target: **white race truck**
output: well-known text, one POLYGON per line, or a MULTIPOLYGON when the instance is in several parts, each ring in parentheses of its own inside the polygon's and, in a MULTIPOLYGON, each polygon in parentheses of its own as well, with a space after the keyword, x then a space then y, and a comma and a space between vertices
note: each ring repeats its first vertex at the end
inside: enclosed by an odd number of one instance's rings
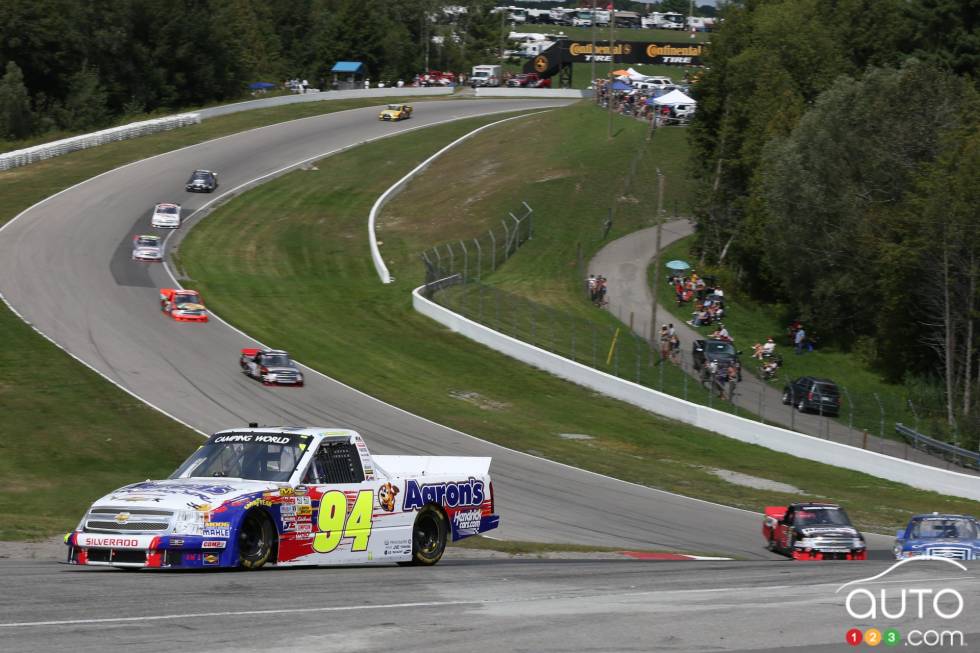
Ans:
POLYGON ((255 569, 264 566, 398 564, 434 565, 441 559, 447 543, 494 529, 498 524, 487 457, 371 455, 360 434, 346 429, 282 427, 261 427, 253 425, 215 433, 166 480, 138 482, 116 490, 93 503, 75 530, 66 536, 70 564, 138 568, 198 569, 212 567, 255 569))

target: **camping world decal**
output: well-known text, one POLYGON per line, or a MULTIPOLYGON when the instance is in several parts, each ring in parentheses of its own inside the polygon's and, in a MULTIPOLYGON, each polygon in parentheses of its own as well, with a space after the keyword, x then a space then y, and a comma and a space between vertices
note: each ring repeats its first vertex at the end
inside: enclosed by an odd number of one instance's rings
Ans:
POLYGON ((408 480, 406 484, 402 510, 407 511, 417 510, 430 503, 451 507, 478 506, 484 502, 484 482, 471 478, 464 482, 445 483, 421 485, 416 480, 408 480))

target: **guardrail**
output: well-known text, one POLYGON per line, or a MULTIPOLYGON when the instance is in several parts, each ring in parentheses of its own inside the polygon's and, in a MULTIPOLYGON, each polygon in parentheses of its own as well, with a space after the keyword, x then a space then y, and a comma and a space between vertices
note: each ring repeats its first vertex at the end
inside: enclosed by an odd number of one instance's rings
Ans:
POLYGON ((513 358, 595 391, 665 417, 687 423, 741 441, 802 458, 860 472, 922 489, 980 501, 980 484, 974 476, 937 468, 818 438, 736 416, 665 394, 562 357, 498 332, 455 313, 424 297, 425 285, 413 290, 413 308, 455 332, 513 358))
POLYGON ((582 98, 593 97, 595 91, 589 90, 508 87, 477 87, 475 91, 478 98, 499 97, 515 98, 519 97, 532 98, 582 98))
POLYGON ((200 113, 187 113, 123 125, 91 133, 68 138, 7 153, 0 154, 0 170, 6 170, 77 151, 117 141, 125 140, 189 125, 201 123, 202 117, 200 113))
POLYGON ((941 441, 919 433, 913 429, 898 422, 895 426, 895 431, 915 448, 929 453, 938 455, 945 459, 961 466, 980 469, 980 452, 972 451, 941 441))

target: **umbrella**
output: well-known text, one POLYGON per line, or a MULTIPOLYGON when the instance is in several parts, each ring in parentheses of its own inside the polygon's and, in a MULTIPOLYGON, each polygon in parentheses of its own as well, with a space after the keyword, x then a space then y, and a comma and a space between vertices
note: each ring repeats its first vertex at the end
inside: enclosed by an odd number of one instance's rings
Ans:
POLYGON ((690 268, 689 264, 683 261, 679 260, 673 260, 666 264, 667 268, 672 270, 679 271, 685 270, 690 268))
POLYGON ((273 88, 276 86, 274 83, 264 82, 254 82, 249 85, 250 90, 256 90, 273 88))

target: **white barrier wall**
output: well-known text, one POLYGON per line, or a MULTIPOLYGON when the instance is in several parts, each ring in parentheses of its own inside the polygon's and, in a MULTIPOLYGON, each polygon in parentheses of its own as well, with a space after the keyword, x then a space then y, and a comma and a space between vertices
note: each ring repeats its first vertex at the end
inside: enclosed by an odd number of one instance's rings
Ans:
POLYGON ((454 89, 450 87, 388 87, 379 88, 312 92, 259 99, 202 109, 198 111, 203 119, 207 119, 231 113, 269 107, 300 103, 349 99, 370 98, 442 96, 453 95, 454 89))
POLYGON ((853 470, 921 489, 980 501, 980 479, 973 476, 928 466, 833 442, 739 417, 680 399, 619 378, 559 356, 495 331, 459 315, 425 298, 419 287, 413 293, 414 309, 460 334, 506 355, 575 383, 657 414, 709 430, 731 438, 802 458, 853 470))
POLYGON ((63 155, 68 153, 117 141, 125 140, 189 125, 201 123, 201 113, 187 113, 123 125, 88 134, 68 138, 7 153, 0 154, 0 170, 6 170, 63 155))
POLYGON ((592 90, 534 88, 506 87, 477 87, 475 90, 477 98, 500 97, 515 98, 519 97, 528 98, 585 98, 594 96, 592 90))

